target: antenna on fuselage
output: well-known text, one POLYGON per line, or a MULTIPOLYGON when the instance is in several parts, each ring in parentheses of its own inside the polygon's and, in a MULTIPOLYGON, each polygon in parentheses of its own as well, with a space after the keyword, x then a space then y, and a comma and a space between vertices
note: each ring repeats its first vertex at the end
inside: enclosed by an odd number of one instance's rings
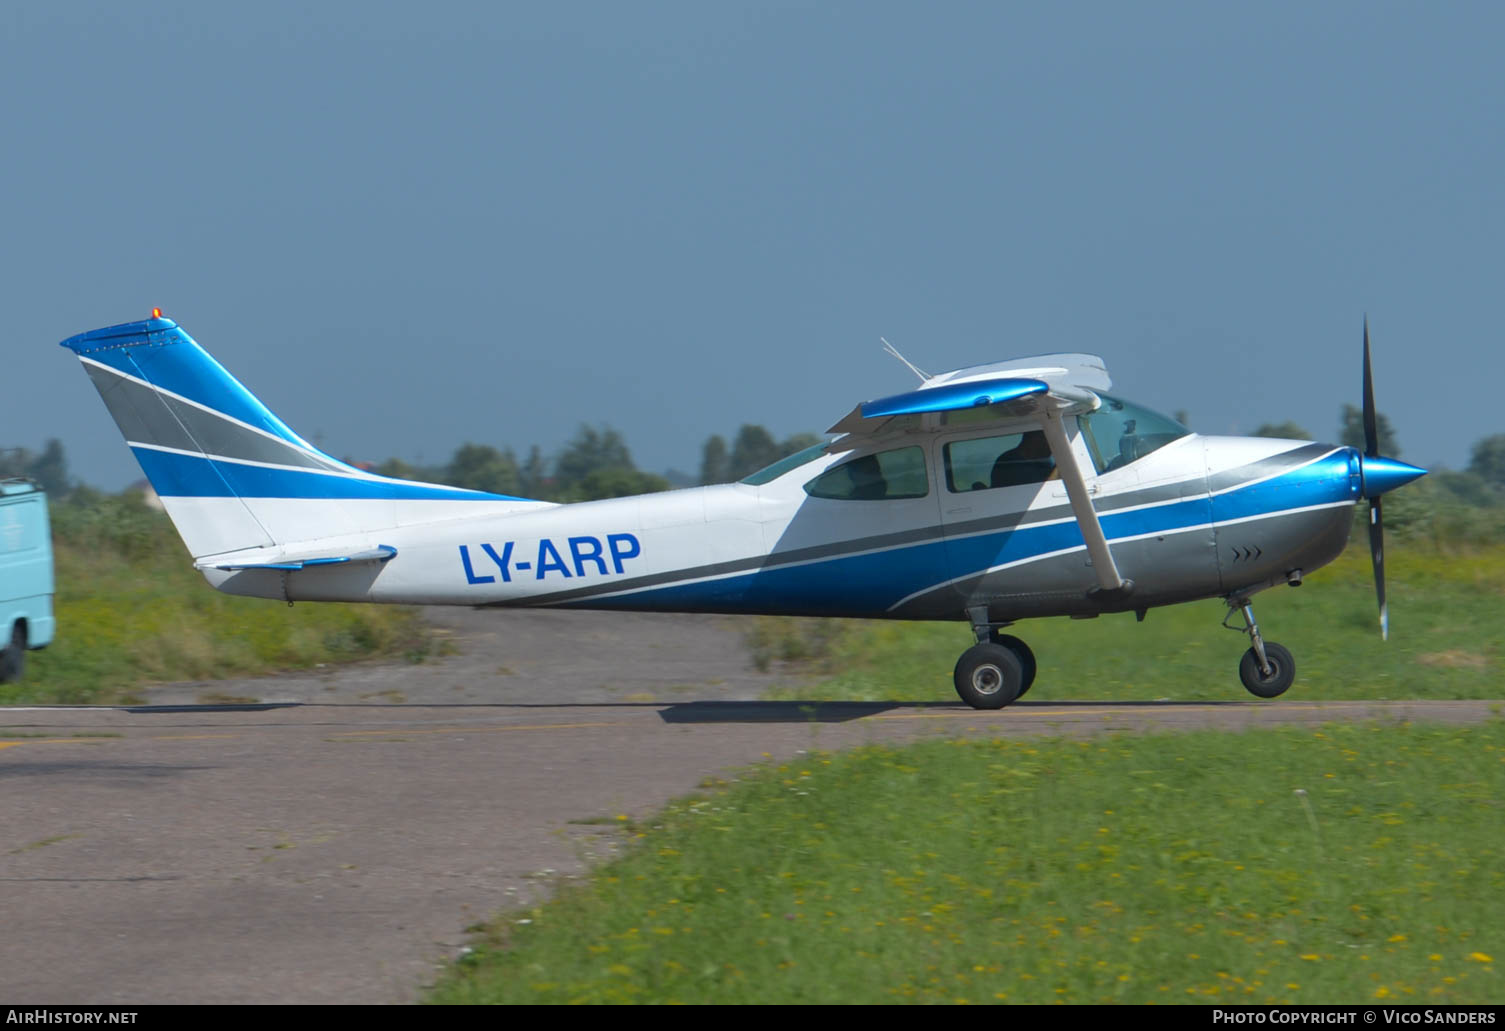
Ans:
POLYGON ((891 344, 884 338, 880 336, 880 341, 883 343, 885 351, 896 358, 918 376, 922 383, 929 380, 929 375, 909 361, 891 344))

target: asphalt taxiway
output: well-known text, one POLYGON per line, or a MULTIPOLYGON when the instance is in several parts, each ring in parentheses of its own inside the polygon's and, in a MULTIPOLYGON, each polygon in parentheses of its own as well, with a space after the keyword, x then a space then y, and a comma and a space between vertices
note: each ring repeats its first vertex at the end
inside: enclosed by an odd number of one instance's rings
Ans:
MULTIPOLYGON (((229 693, 256 699, 236 704, 203 704, 203 685, 180 685, 152 693, 149 705, 118 708, 14 708, 0 710, 0 914, 0 998, 27 1003, 390 1003, 414 1001, 440 964, 464 946, 467 927, 501 910, 531 902, 617 847, 617 816, 644 816, 713 775, 810 750, 936 735, 1078 734, 1213 727, 1230 729, 1368 719, 1461 722, 1489 719, 1501 705, 1494 701, 1134 703, 1024 701, 1000 712, 979 713, 957 704, 748 702, 766 678, 727 653, 737 630, 710 620, 698 628, 678 622, 658 671, 642 656, 622 690, 605 665, 575 678, 583 700, 566 702, 560 684, 528 685, 527 658, 488 651, 468 640, 453 661, 322 672, 297 692, 282 678, 234 685, 229 693), (484 689, 478 671, 491 669, 492 700, 473 700, 446 677, 484 689), (702 656, 718 683, 693 682, 683 656, 702 656), (389 704, 382 691, 420 700, 389 704)), ((535 651, 559 654, 595 631, 568 614, 552 639, 530 623, 535 651)))

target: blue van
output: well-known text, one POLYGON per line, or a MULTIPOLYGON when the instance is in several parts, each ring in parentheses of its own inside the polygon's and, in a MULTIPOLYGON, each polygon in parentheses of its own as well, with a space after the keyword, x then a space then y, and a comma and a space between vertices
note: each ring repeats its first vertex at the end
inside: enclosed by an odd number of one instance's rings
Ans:
POLYGON ((46 495, 40 487, 26 479, 0 479, 0 683, 19 678, 24 667, 25 650, 43 648, 52 641, 54 633, 53 599, 54 585, 52 545, 46 495))

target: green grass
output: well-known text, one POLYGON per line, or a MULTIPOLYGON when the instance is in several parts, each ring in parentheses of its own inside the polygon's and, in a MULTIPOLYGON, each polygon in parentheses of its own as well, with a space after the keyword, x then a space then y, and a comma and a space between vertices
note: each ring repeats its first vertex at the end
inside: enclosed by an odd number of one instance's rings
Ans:
POLYGON ((57 624, 55 642, 44 650, 28 652, 23 679, 0 686, 0 702, 111 703, 138 697, 140 686, 156 682, 213 679, 259 674, 375 656, 404 655, 417 660, 429 652, 428 635, 414 609, 372 605, 300 604, 291 608, 279 602, 222 595, 203 581, 166 518, 129 497, 92 499, 89 505, 53 505, 56 582, 54 609, 57 624))
MULTIPOLYGON (((1352 548, 1334 564, 1310 575, 1302 588, 1275 588, 1254 597, 1255 611, 1264 637, 1287 646, 1294 654, 1298 676, 1286 699, 1421 698, 1481 698, 1498 696, 1505 670, 1505 547, 1495 546, 1464 554, 1392 547, 1387 555, 1391 640, 1381 641, 1367 548, 1352 548)), ((1029 699, 1192 700, 1249 698, 1237 678, 1237 664, 1249 640, 1219 627, 1227 609, 1217 600, 1151 610, 1142 624, 1131 614, 1107 615, 1094 620, 1049 619, 1022 622, 1008 631, 1024 639, 1038 656, 1039 674, 1029 699)), ((760 665, 786 660, 817 679, 812 685, 782 689, 776 698, 956 700, 951 677, 956 658, 974 641, 966 624, 931 624, 846 620, 817 628, 812 620, 763 619, 748 640, 760 665)))
POLYGON ((1464 728, 1371 725, 1114 738, 932 741, 904 748, 872 747, 763 767, 715 793, 680 801, 643 826, 629 826, 630 853, 544 905, 499 918, 431 994, 434 1002, 880 1003, 897 1001, 1349 1003, 1380 999, 1418 1003, 1486 1003, 1505 995, 1505 848, 1499 832, 1505 795, 1505 721, 1464 728))

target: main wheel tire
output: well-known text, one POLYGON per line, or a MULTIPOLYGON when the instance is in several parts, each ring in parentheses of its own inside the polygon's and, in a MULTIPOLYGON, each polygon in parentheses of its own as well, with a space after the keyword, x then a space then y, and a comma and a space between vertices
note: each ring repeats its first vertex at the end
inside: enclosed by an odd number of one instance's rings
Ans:
POLYGON ((1021 692, 1023 673, 1019 659, 1012 650, 999 644, 988 642, 975 645, 962 654, 955 668, 954 681, 957 692, 965 703, 977 709, 999 709, 1014 701, 1021 692))
POLYGON ((1020 663, 1022 674, 1021 687, 1015 700, 1024 696, 1030 689, 1035 679, 1037 671, 1037 663, 1035 655, 1024 641, 1014 636, 995 632, 991 637, 992 642, 1008 649, 1013 652, 1020 663))
POLYGON ((26 647, 26 634, 22 625, 18 622, 12 628, 7 646, 0 650, 0 683, 19 679, 23 672, 26 647))
POLYGON ((1295 667, 1293 658, 1289 650, 1278 644, 1266 641, 1264 647, 1271 673, 1267 676, 1261 670, 1257 653, 1252 647, 1243 655, 1239 668, 1240 680, 1253 695, 1264 698, 1274 698, 1284 693, 1294 681, 1295 667))

